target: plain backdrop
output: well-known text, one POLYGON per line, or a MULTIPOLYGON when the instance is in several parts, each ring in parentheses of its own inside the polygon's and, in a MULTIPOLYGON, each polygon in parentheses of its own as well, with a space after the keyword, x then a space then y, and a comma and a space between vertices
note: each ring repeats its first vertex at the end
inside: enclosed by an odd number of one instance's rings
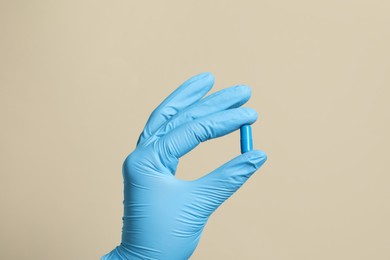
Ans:
MULTIPOLYGON (((0 0, 0 259, 20 259, 97 259, 120 243, 123 191, 121 171, 122 161, 134 148, 139 134, 152 110, 172 91, 190 76, 206 71, 212 72, 216 79, 214 91, 236 84, 249 84, 254 94, 248 105, 259 112, 259 120, 254 126, 255 147, 268 153, 269 160, 249 181, 210 218, 197 249, 191 259, 344 260, 390 260, 390 165, 389 155, 390 137, 390 2, 377 0, 275 1, 134 1, 68 0, 60 1, 0 0)), ((180 161, 178 178, 196 179, 239 154, 239 137, 236 133, 202 144, 180 161)))

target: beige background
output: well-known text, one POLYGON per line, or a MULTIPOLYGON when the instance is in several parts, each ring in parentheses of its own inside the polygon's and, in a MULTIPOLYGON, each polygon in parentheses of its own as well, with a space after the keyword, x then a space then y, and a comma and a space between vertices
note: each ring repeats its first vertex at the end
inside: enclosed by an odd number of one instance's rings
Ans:
MULTIPOLYGON (((120 243, 122 208, 121 162, 134 147, 139 133, 153 108, 185 79, 203 71, 212 71, 217 79, 214 91, 242 82, 253 87, 253 96, 248 105, 259 111, 260 118, 254 127, 255 146, 268 152, 268 163, 212 216, 192 259, 317 259, 377 259, 390 259, 390 169, 389 156, 390 108, 389 104, 390 84, 390 2, 377 0, 277 1, 85 1, 10 1, 0 0, 0 204, 0 259, 96 259, 120 243)), ((238 134, 234 134, 204 144, 182 159, 178 174, 180 178, 193 179, 211 170, 239 153, 238 134)))

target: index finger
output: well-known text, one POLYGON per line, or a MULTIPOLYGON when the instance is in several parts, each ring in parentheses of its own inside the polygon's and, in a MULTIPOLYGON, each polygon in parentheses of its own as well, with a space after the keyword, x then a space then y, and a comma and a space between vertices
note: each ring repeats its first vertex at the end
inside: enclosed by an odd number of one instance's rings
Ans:
POLYGON ((212 87, 214 83, 214 77, 210 72, 205 72, 192 77, 187 80, 172 93, 153 111, 148 120, 141 134, 137 144, 148 138, 164 124, 164 123, 181 110, 191 105, 201 99, 212 87))

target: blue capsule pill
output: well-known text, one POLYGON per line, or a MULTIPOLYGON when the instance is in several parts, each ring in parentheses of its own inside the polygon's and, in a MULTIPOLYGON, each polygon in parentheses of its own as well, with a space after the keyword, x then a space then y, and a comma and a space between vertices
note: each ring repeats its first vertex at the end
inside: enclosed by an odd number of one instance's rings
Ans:
POLYGON ((241 149, 241 153, 244 153, 253 150, 252 131, 252 129, 250 125, 243 125, 240 129, 240 137, 241 149))

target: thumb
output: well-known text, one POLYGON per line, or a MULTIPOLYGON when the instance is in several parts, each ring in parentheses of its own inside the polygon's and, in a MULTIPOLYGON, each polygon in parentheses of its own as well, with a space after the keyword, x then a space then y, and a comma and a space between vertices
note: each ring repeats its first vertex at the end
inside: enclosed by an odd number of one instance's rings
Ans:
POLYGON ((258 150, 254 150, 240 155, 208 174, 195 181, 196 183, 196 195, 199 196, 199 201, 203 204, 201 207, 204 211, 205 217, 211 215, 218 207, 241 187, 254 172, 262 166, 267 159, 265 152, 258 150))

